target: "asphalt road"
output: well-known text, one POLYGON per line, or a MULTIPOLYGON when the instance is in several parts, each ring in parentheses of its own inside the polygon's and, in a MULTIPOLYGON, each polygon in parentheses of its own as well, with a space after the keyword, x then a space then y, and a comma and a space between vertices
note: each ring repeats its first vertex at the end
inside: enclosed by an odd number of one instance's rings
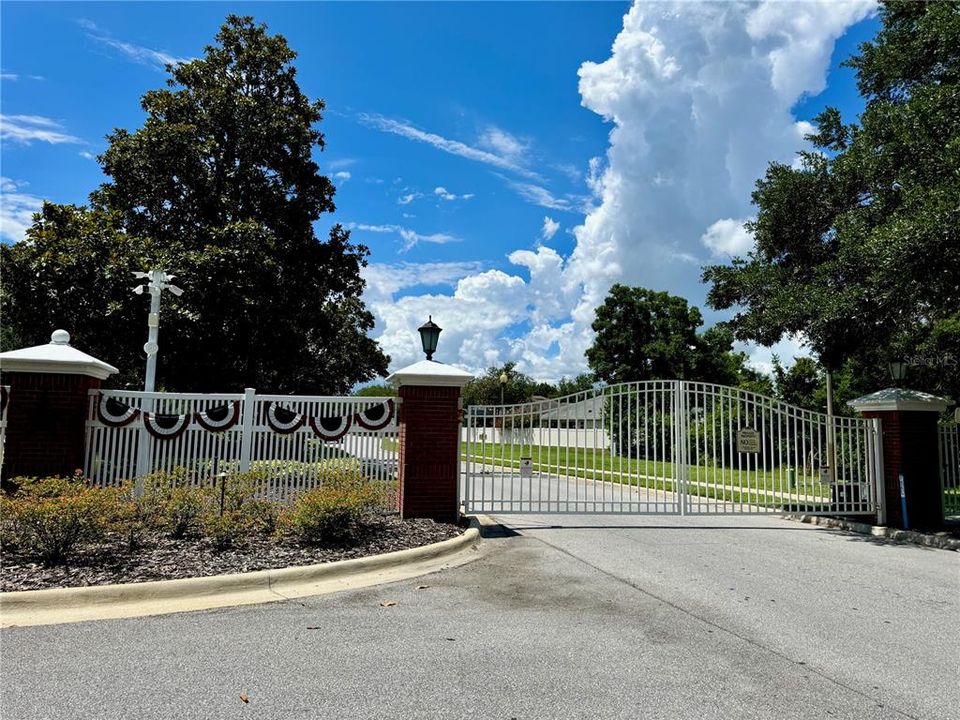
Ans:
POLYGON ((0 718, 200 718, 765 718, 956 718, 960 702, 960 554, 878 541, 768 517, 731 518, 526 516, 509 520, 520 535, 489 539, 476 562, 412 581, 293 602, 136 619, 0 631, 0 718))

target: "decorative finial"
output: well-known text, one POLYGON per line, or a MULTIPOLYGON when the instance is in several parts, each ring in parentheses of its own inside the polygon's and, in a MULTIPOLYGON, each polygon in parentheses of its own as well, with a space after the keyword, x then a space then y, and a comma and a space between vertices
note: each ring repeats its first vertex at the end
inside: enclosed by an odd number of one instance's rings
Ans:
POLYGON ((57 329, 51 335, 51 344, 64 345, 69 345, 70 339, 70 334, 66 331, 62 329, 57 329))

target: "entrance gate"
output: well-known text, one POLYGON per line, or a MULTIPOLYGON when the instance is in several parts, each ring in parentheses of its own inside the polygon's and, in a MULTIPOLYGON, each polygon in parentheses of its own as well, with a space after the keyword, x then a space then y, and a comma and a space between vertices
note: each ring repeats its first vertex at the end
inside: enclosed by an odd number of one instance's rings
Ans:
POLYGON ((619 384, 561 398, 506 406, 473 406, 468 409, 462 447, 461 497, 465 512, 505 513, 726 514, 795 512, 807 514, 875 515, 883 521, 882 465, 880 421, 824 415, 737 388, 698 382, 657 380, 619 384))

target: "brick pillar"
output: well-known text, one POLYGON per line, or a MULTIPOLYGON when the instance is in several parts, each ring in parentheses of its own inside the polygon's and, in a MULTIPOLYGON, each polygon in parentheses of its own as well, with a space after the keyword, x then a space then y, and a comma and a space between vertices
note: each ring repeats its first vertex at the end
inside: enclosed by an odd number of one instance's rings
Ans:
POLYGON ((943 498, 939 466, 938 415, 946 409, 947 403, 944 399, 921 392, 897 389, 886 389, 853 401, 849 404, 866 418, 879 418, 881 422, 884 475, 883 480, 887 525, 899 528, 936 528, 943 524, 943 498), (900 475, 904 480, 906 514, 904 518, 900 486, 900 475))
POLYGON ((9 387, 6 429, 0 478, 5 481, 18 476, 69 475, 84 466, 85 424, 88 414, 90 389, 99 389, 102 380, 118 370, 70 346, 68 333, 61 330, 54 332, 50 344, 0 354, 0 380, 9 387))
POLYGON ((459 515, 460 388, 473 376, 456 368, 431 361, 423 361, 393 374, 390 379, 397 386, 400 399, 399 474, 399 511, 402 518, 426 517, 442 521, 455 521, 459 515))

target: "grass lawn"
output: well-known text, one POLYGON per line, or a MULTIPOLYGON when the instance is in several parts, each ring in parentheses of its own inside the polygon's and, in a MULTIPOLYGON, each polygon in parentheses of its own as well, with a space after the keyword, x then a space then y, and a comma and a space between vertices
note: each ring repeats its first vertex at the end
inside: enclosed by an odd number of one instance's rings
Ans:
MULTIPOLYGON (((513 455, 503 453, 504 447, 499 445, 474 443, 469 447, 464 442, 461 447, 462 458, 512 468, 519 467, 521 456, 530 457, 534 471, 558 475, 574 475, 578 477, 670 491, 675 489, 676 466, 671 462, 627 458, 615 455, 608 450, 561 447, 533 446, 514 447, 513 455)), ((779 494, 798 494, 829 502, 830 487, 819 482, 819 476, 796 476, 795 487, 791 488, 786 467, 770 470, 725 468, 714 465, 690 465, 687 470, 691 493, 704 497, 753 504, 782 504, 784 500, 779 494)))

